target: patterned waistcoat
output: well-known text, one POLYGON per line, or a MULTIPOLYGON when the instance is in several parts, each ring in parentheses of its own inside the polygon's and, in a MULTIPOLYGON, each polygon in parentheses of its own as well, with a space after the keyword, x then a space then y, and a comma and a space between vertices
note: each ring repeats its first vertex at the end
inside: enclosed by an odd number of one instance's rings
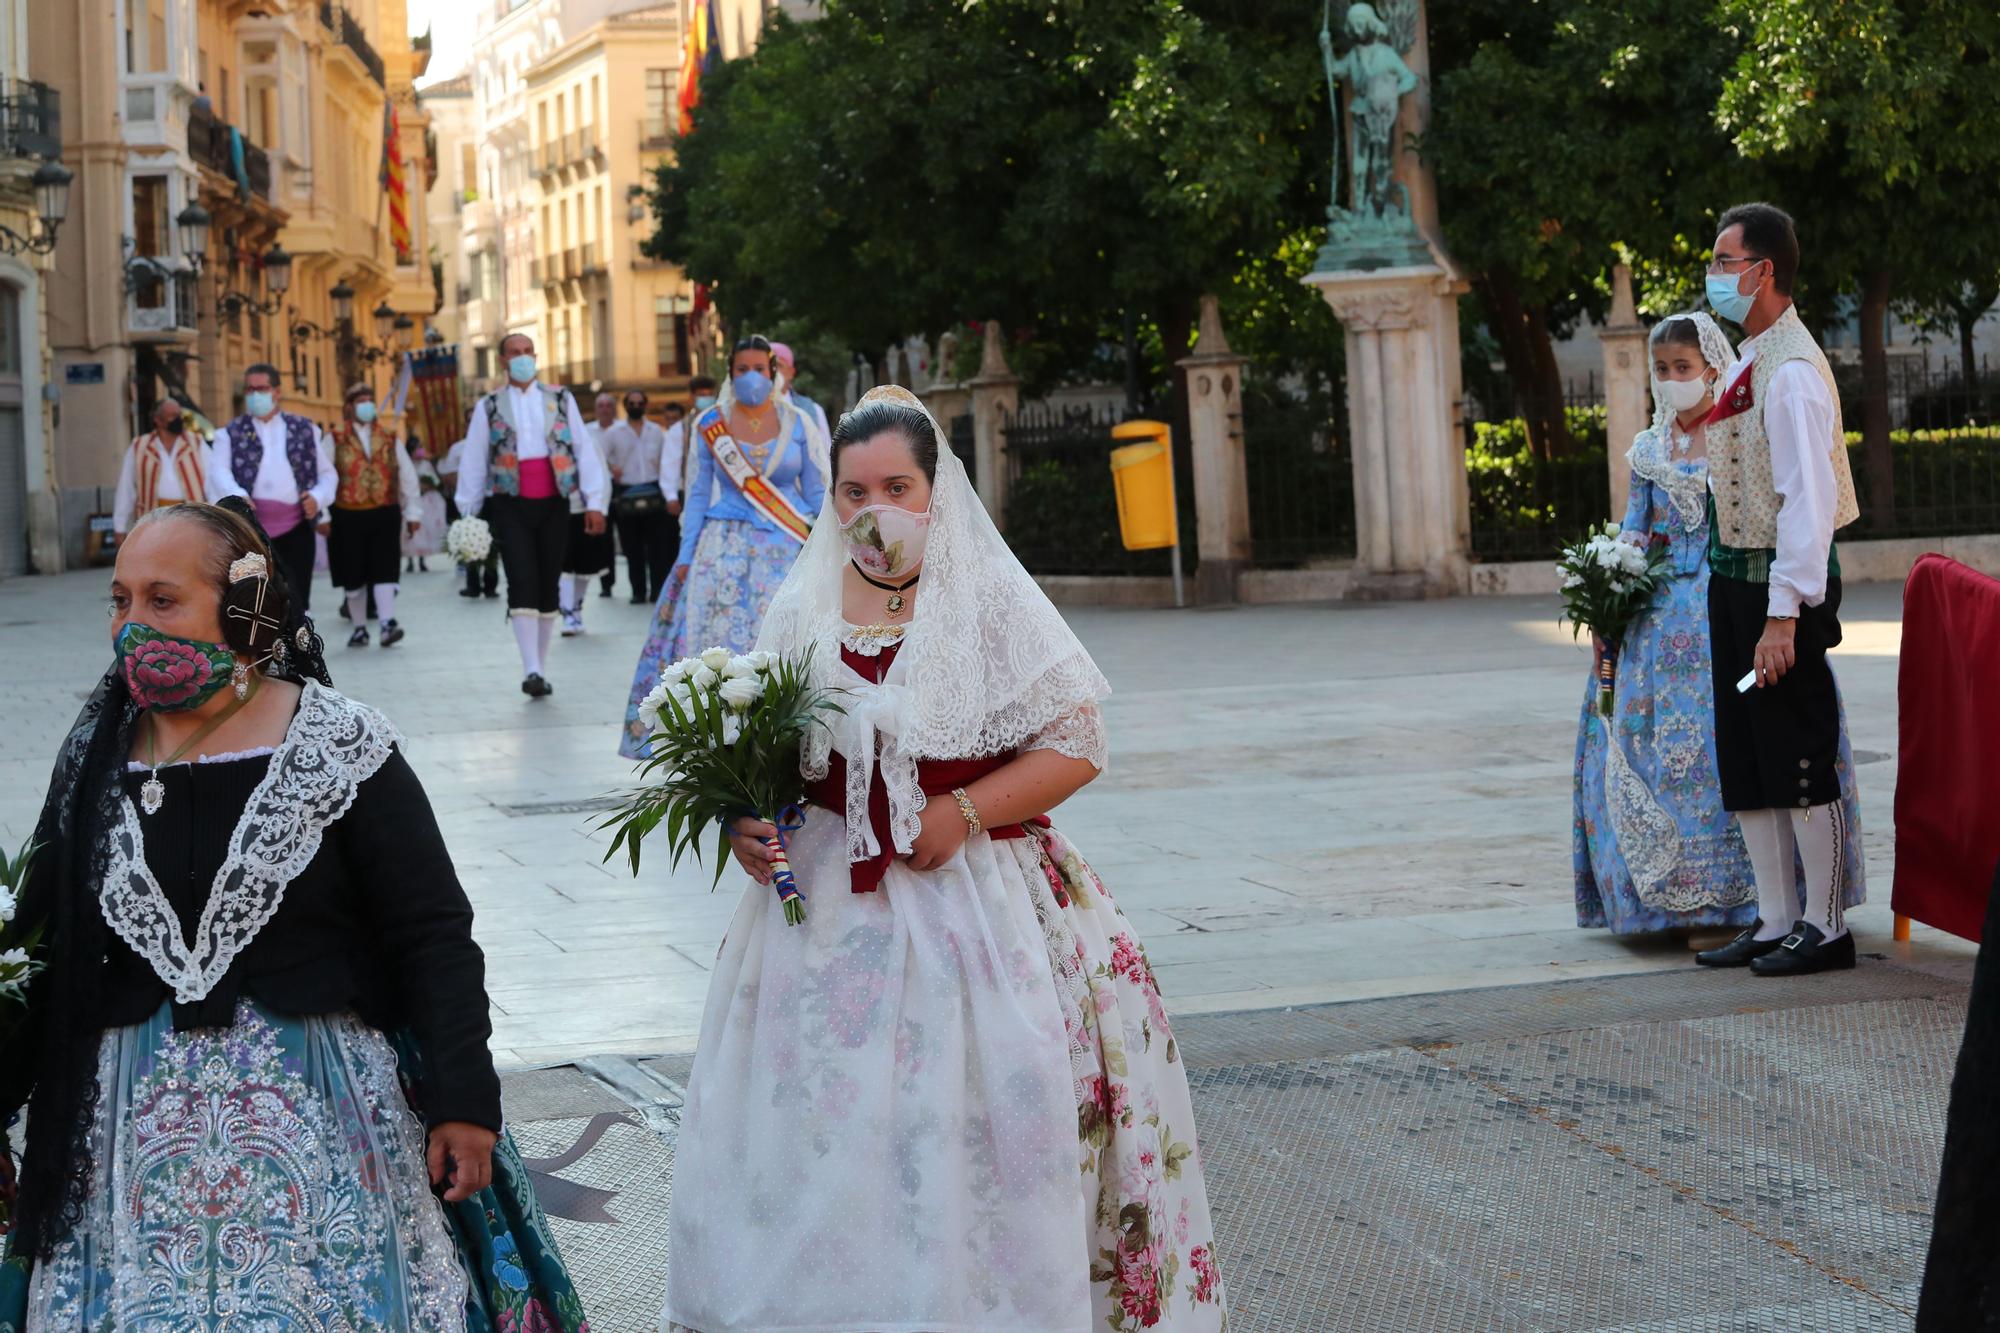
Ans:
MULTIPOLYGON (((486 496, 519 496, 520 490, 517 431, 504 406, 506 387, 483 398, 479 410, 486 413, 489 430, 489 457, 486 496)), ((548 456, 559 496, 567 499, 578 485, 574 444, 568 424, 568 392, 536 383, 536 389, 542 394, 548 456)))
POLYGON ((193 436, 185 433, 169 438, 155 431, 134 440, 131 447, 136 456, 134 518, 141 516, 158 506, 158 480, 164 469, 171 466, 179 481, 184 499, 197 502, 207 499, 199 454, 200 444, 193 436))
POLYGON ((364 450, 357 431, 344 425, 333 431, 333 460, 338 479, 335 506, 344 509, 368 509, 400 504, 400 497, 396 440, 393 433, 377 428, 373 433, 373 453, 364 450))
POLYGON ((1832 462, 1837 500, 1834 528, 1845 527, 1860 516, 1846 445, 1837 389, 1827 360, 1794 309, 1789 309, 1757 340, 1754 358, 1747 372, 1725 390, 1708 425, 1708 456, 1715 497, 1719 540, 1726 546, 1744 550, 1772 550, 1777 546, 1777 516, 1782 502, 1774 484, 1770 445, 1762 417, 1774 375, 1786 362, 1800 360, 1808 362, 1826 385, 1834 405, 1833 432, 1825 444, 1832 462))
MULTIPOLYGON (((318 463, 313 424, 305 418, 282 412, 279 417, 284 427, 286 453, 297 488, 302 497, 318 482, 318 463)), ((231 450, 232 472, 246 494, 254 492, 255 480, 261 467, 264 449, 252 418, 247 414, 234 419, 226 428, 231 450)))

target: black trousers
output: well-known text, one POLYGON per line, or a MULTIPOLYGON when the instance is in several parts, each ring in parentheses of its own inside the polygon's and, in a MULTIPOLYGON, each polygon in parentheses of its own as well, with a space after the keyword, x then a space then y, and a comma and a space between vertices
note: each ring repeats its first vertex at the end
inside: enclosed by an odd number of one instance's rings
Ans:
POLYGON ((334 585, 344 591, 354 591, 377 584, 395 584, 400 581, 402 513, 399 505, 385 505, 367 509, 334 508, 330 511, 329 563, 334 585))
POLYGON ((506 575, 508 608, 515 612, 531 612, 552 616, 558 612, 558 587, 567 544, 570 515, 567 500, 561 496, 533 499, 496 495, 486 501, 485 511, 506 575))
POLYGON ((1802 607, 1796 623, 1795 666, 1775 685, 1738 693, 1737 682, 1753 668, 1755 649, 1766 627, 1768 585, 1713 575, 1708 588, 1717 758, 1724 808, 1731 811, 1811 807, 1841 799, 1837 762, 1840 735, 1838 694, 1826 653, 1840 642, 1841 581, 1830 578, 1824 602, 1816 607, 1802 607))
POLYGON ((302 613, 310 607, 310 593, 317 556, 314 522, 304 520, 283 535, 269 539, 272 552, 291 592, 294 603, 302 613))
POLYGON ((615 519, 619 545, 626 556, 633 599, 650 602, 656 600, 667 579, 680 539, 678 518, 657 507, 651 513, 632 515, 617 515, 615 519))

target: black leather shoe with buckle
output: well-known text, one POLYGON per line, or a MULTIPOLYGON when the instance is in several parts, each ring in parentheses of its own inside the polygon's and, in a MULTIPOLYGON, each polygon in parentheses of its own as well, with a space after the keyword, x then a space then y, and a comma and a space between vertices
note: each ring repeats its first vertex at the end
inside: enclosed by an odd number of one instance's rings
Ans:
POLYGON ((1832 970, 1853 969, 1856 965, 1856 950, 1851 930, 1829 941, 1823 932, 1809 923, 1800 922, 1776 950, 1751 963, 1752 971, 1759 976, 1797 976, 1832 970))
POLYGON ((1716 948, 1698 952, 1694 958, 1699 965, 1719 968, 1748 966, 1756 959, 1776 950, 1783 942, 1784 936, 1760 941, 1756 936, 1763 926, 1760 918, 1728 944, 1716 948))

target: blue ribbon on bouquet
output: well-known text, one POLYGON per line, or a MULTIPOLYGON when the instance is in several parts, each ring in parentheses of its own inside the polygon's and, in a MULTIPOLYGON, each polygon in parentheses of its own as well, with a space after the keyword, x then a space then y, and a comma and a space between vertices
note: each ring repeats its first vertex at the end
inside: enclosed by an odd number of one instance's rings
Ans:
POLYGON ((766 839, 767 846, 774 845, 776 855, 772 863, 773 881, 787 923, 791 925, 803 924, 805 916, 805 905, 789 861, 789 837, 804 828, 804 811, 795 803, 781 811, 773 822, 776 829, 776 839, 766 839))

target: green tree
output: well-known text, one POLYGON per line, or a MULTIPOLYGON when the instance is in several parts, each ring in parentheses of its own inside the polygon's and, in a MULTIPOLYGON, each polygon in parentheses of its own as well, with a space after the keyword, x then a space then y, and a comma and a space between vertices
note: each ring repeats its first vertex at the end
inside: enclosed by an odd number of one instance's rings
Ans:
POLYGON ((1892 301, 1937 308, 2000 270, 2000 134, 2000 7, 1987 0, 1723 0, 1721 12, 1742 43, 1719 102, 1719 122, 1743 155, 1763 167, 1773 199, 1799 216, 1804 270, 1829 276, 1859 297, 1864 452, 1874 521, 1887 522, 1895 509, 1886 334, 1892 301))

